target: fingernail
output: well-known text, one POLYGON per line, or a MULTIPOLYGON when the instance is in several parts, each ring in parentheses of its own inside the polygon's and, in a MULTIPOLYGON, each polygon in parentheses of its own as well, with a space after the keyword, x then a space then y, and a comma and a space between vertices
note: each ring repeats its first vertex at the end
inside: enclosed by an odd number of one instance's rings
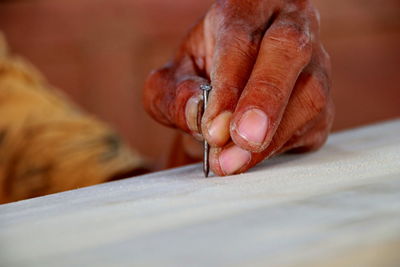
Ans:
POLYGON ((216 117, 211 123, 209 128, 208 129, 209 137, 211 142, 219 146, 221 146, 225 144, 229 139, 230 135, 229 127, 232 114, 230 111, 225 111, 216 117))
POLYGON ((240 169, 247 164, 248 164, 251 159, 251 153, 248 151, 244 150, 239 147, 236 145, 222 151, 219 157, 219 163, 222 170, 225 175, 229 175, 234 173, 238 170, 240 169))
POLYGON ((243 114, 239 122, 238 127, 238 134, 250 143, 260 145, 258 144, 262 144, 265 138, 268 126, 268 118, 266 114, 262 111, 258 109, 251 109, 243 114))
POLYGON ((185 111, 185 116, 187 125, 190 130, 195 133, 199 133, 198 124, 198 106, 201 99, 201 95, 195 95, 188 100, 186 104, 185 111))

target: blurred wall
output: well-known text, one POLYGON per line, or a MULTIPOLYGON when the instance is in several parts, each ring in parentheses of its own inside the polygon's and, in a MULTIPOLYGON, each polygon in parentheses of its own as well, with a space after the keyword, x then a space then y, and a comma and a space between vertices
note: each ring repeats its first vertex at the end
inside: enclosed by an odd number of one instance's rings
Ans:
POLYGON ((400 0, 314 0, 320 11, 322 24, 321 33, 324 44, 331 55, 333 67, 333 95, 336 105, 336 118, 333 130, 338 130, 379 121, 400 116, 400 0))
POLYGON ((0 1, 0 30, 4 32, 13 51, 31 60, 46 76, 52 85, 60 88, 85 109, 113 125, 129 143, 147 157, 155 159, 162 166, 168 154, 174 131, 156 123, 144 112, 141 102, 141 93, 143 81, 151 69, 161 66, 169 59, 178 43, 188 29, 206 10, 209 5, 206 1, 197 1, 177 0, 173 1, 145 0, 13 0, 9 1, 0 1))
MULTIPOLYGON (((143 81, 150 70, 165 63, 171 55, 189 27, 204 13, 213 1, 209 0, 112 0, 2 0, 0 4, 0 29, 5 33, 14 52, 22 55, 31 60, 46 76, 52 84, 64 90, 71 98, 85 109, 113 125, 125 138, 129 143, 143 154, 156 160, 161 166, 169 152, 171 142, 174 132, 154 122, 144 111, 141 104, 141 92, 143 81)), ((396 0, 315 0, 315 4, 320 8, 322 22, 322 38, 332 58, 334 77, 333 95, 337 106, 337 114, 334 130, 342 129, 394 117, 400 115, 400 1, 396 0)))

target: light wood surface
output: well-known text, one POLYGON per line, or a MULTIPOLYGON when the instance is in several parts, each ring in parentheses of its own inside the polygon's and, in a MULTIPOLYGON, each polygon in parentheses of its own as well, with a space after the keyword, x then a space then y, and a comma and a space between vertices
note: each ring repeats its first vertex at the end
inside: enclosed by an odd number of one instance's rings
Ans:
POLYGON ((287 155, 267 161, 248 173, 232 177, 204 179, 200 165, 196 165, 38 198, 0 206, 0 266, 400 266, 400 232, 400 120, 396 120, 332 135, 324 148, 318 152, 302 155, 287 155))

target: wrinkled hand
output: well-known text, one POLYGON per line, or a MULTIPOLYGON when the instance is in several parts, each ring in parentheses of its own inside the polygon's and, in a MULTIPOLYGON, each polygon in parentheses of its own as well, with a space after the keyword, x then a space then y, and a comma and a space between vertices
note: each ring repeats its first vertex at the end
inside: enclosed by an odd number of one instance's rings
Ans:
POLYGON ((333 119, 334 109, 330 95, 330 60, 319 39, 319 15, 309 0, 218 0, 210 9, 206 15, 190 32, 182 44, 174 60, 161 69, 152 73, 146 83, 144 95, 144 104, 148 112, 161 123, 179 128, 199 138, 202 134, 212 146, 210 157, 211 169, 218 175, 229 175, 243 172, 265 159, 286 151, 307 151, 319 148, 325 141, 330 130, 333 119), (201 97, 200 84, 209 84, 210 80, 213 87, 207 109, 199 124, 198 116, 201 97))

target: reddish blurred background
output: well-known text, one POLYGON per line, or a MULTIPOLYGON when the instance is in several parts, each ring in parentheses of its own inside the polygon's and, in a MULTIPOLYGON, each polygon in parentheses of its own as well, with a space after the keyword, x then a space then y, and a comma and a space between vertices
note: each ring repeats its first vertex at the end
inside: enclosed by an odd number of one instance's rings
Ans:
MULTIPOLYGON (((86 110, 113 125, 124 137, 130 145, 146 156, 156 161, 160 167, 164 165, 175 131, 155 123, 144 111, 141 104, 141 91, 144 80, 151 69, 162 65, 168 60, 189 27, 194 24, 207 9, 213 1, 209 0, 112 0, 1 0, 0 5, 0 31, 4 32, 13 51, 27 58, 43 72, 52 85, 62 89, 77 103, 86 110)), ((333 95, 337 108, 336 120, 334 126, 334 131, 400 116, 400 0, 314 0, 315 5, 320 9, 322 21, 322 38, 332 58, 334 77, 333 95)))

